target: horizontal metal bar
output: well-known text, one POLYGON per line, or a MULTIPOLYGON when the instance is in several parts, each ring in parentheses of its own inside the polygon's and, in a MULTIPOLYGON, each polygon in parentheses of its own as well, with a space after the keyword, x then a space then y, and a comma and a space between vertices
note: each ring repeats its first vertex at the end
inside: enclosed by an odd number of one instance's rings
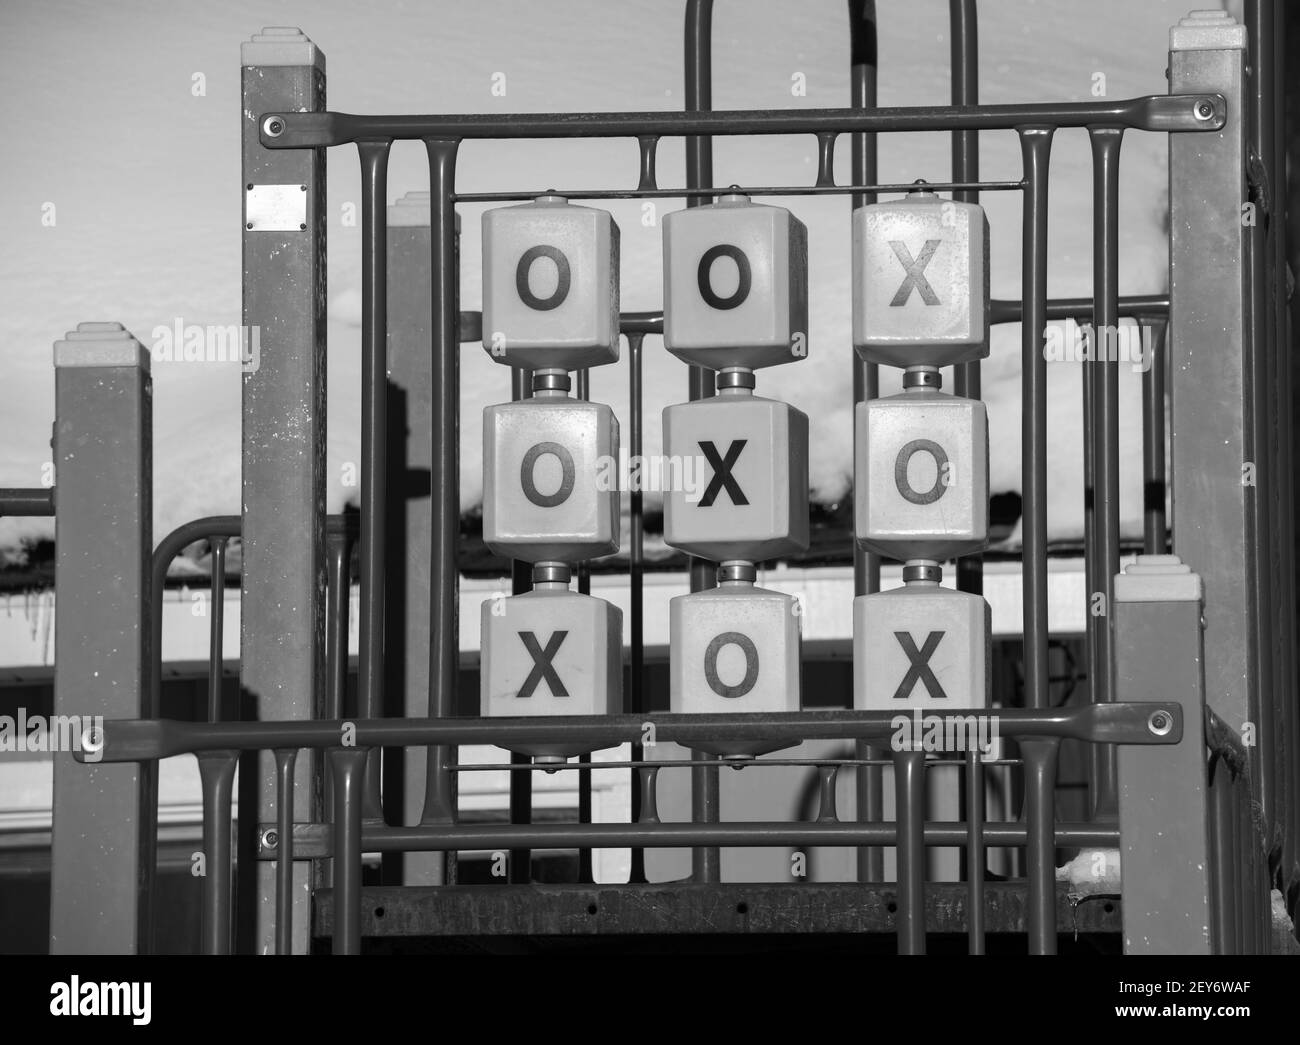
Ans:
MULTIPOLYGON (((896 825, 893 821, 840 822, 834 821, 794 822, 670 823, 658 821, 635 824, 454 824, 395 826, 364 822, 361 845, 364 852, 543 849, 580 849, 637 847, 682 848, 723 845, 743 847, 804 845, 818 846, 896 845, 896 825)), ((1058 847, 1116 847, 1119 842, 1119 829, 1115 822, 1057 823, 1054 836, 1058 847)), ((326 858, 332 855, 333 835, 330 823, 294 825, 293 840, 295 859, 326 858)), ((924 824, 924 844, 929 847, 947 847, 968 842, 970 829, 965 822, 933 821, 924 824)), ((986 822, 979 836, 985 846, 1018 847, 1026 845, 1026 826, 1019 822, 986 822)), ((255 853, 260 861, 275 860, 276 847, 262 842, 255 853)))
MULTIPOLYGON (((716 759, 705 760, 621 761, 598 762, 584 761, 557 763, 489 763, 454 765, 450 768, 457 772, 531 772, 550 773, 579 770, 599 770, 664 769, 706 767, 713 768, 726 767, 738 771, 751 767, 779 767, 826 768, 893 766, 893 759, 837 759, 755 758, 733 757, 720 762, 716 759)), ((942 767, 965 768, 965 761, 936 759, 927 761, 927 770, 942 767)), ((1015 767, 1023 764, 1021 759, 991 759, 981 763, 987 766, 1015 767)))
MULTIPOLYGON (((688 747, 721 737, 738 740, 887 739, 912 718, 885 711, 832 710, 774 713, 626 715, 509 719, 464 718, 333 721, 243 722, 194 723, 169 720, 116 720, 104 723, 102 762, 143 761, 192 752, 223 749, 266 750, 291 747, 323 749, 345 746, 371 747, 489 744, 498 745, 552 743, 580 744, 583 751, 642 741, 646 723, 653 723, 657 741, 673 741, 688 747)), ((979 714, 1002 737, 1054 736, 1094 742, 1148 744, 1178 743, 1183 733, 1180 706, 1172 701, 1032 709, 1009 708, 967 713, 958 711, 927 715, 923 721, 965 720, 972 714, 979 714), (1149 721, 1158 715, 1165 715, 1155 730, 1149 721)), ((86 761, 86 751, 77 751, 76 758, 86 761)))
MULTIPOLYGON (((831 846, 896 845, 897 831, 894 822, 750 822, 623 824, 619 823, 506 825, 486 824, 391 826, 363 826, 362 849, 368 852, 441 850, 479 850, 605 848, 641 847, 686 848, 706 846, 760 847, 771 846, 831 846)), ((1059 826, 1056 839, 1062 847, 1113 846, 1119 841, 1117 828, 1090 823, 1059 826)), ((924 844, 930 847, 959 846, 968 841, 968 826, 963 822, 932 822, 925 825, 924 844)), ((985 846, 1024 847, 1027 835, 1023 822, 986 823, 983 835, 985 846)))
MULTIPOLYGON (((527 201, 544 194, 561 196, 567 199, 614 199, 711 197, 719 195, 718 187, 694 188, 656 188, 610 190, 588 189, 553 189, 522 191, 467 193, 455 194, 456 203, 527 201)), ((866 193, 910 193, 917 190, 918 182, 874 185, 731 186, 732 190, 751 196, 811 196, 866 193)), ((924 182, 926 190, 933 192, 968 190, 997 191, 1015 191, 1023 189, 1024 181, 993 181, 989 182, 924 182)))
POLYGON ((55 514, 54 488, 0 488, 0 517, 22 517, 51 516, 55 514))
MULTIPOLYGON (((1168 295, 1137 295, 1119 298, 1119 316, 1140 319, 1154 319, 1167 316, 1169 307, 1168 295)), ((622 334, 663 334, 663 311, 626 312, 620 315, 620 330, 622 334)), ((1046 318, 1050 320, 1083 317, 1090 318, 1093 306, 1092 298, 1062 298, 1047 300, 1046 318)), ((991 304, 991 323, 996 324, 1020 322, 1022 302, 1018 300, 994 299, 991 304)), ((475 341, 475 337, 468 335, 467 331, 481 331, 481 312, 461 312, 462 341, 475 341)))
MULTIPOLYGON (((1119 298, 1119 316, 1125 318, 1155 318, 1167 316, 1169 311, 1169 296, 1165 295, 1139 295, 1119 298)), ((1084 317, 1090 323, 1094 305, 1093 298, 1078 298, 1052 299, 1047 300, 1046 319, 1051 320, 1084 317)), ((1018 300, 993 299, 991 303, 991 323, 996 324, 1017 322, 1021 320, 1023 303, 1018 300)))
MULTIPOLYGON (((623 937, 618 950, 625 953, 628 936, 762 935, 772 949, 777 936, 841 935, 837 949, 855 944, 880 948, 880 934, 894 933, 900 902, 895 885, 821 882, 696 884, 678 882, 632 885, 479 885, 454 888, 379 886, 364 888, 361 896, 363 937, 423 937, 422 954, 429 938, 461 937, 491 948, 490 937, 526 937, 540 945, 547 938, 600 935, 623 937)), ((1057 923, 1066 933, 1119 933, 1121 902, 1114 897, 1074 903, 1064 882, 1056 888, 1057 923)), ((927 883, 924 918, 927 934, 965 934, 969 899, 964 883, 927 883)), ((988 934, 1024 933, 1026 924, 1025 893, 1021 882, 989 882, 982 899, 988 934)), ((331 894, 327 889, 315 892, 314 936, 327 939, 333 931, 331 894)), ((459 938, 453 946, 462 955, 468 940, 459 938)))
POLYGON ((1029 126, 1053 128, 1111 126, 1157 131, 1208 131, 1223 128, 1227 104, 1217 93, 1149 96, 1112 101, 964 106, 885 107, 868 110, 846 109, 545 113, 541 114, 361 115, 336 112, 265 113, 258 122, 262 145, 274 149, 317 148, 364 141, 497 139, 602 138, 652 136, 714 136, 1014 129, 1029 126))

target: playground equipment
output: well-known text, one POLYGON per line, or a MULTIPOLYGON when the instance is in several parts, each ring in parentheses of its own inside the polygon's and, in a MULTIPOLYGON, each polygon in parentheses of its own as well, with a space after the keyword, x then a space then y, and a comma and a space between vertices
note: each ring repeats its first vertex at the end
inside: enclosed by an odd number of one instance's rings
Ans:
MULTIPOLYGON (((990 932, 1024 932, 1031 953, 1054 953, 1066 898, 1055 878, 1057 848, 1121 849, 1123 940, 1127 952, 1243 953, 1269 949, 1272 888, 1297 899, 1297 755, 1289 358, 1280 199, 1281 4, 1249 0, 1244 26, 1219 13, 1193 15, 1171 30, 1167 97, 979 106, 975 3, 951 0, 952 106, 877 108, 874 3, 849 2, 853 96, 838 109, 711 112, 710 2, 687 2, 685 112, 364 117, 326 110, 324 55, 298 30, 265 30, 243 46, 244 324, 262 329, 261 366, 244 378, 243 517, 202 521, 152 547, 149 354, 116 324, 85 324, 57 344, 57 713, 106 716, 81 753, 56 756, 51 945, 56 952, 149 950, 158 758, 195 753, 204 792, 204 950, 233 949, 232 781, 237 764, 255 777, 256 867, 241 864, 238 904, 255 911, 254 949, 356 951, 394 924, 462 936, 492 925, 534 934, 682 932, 709 932, 893 932, 900 952, 924 952, 929 933, 958 931, 980 953, 990 932), (1085 378, 1088 589, 1109 611, 1088 618, 1089 705, 1048 705, 1046 323, 1085 317, 1100 338, 1130 317, 1160 332, 1158 361, 1144 377, 1145 556, 1120 571, 1118 360, 1099 357, 1085 378), (607 407, 587 402, 585 367, 621 365, 620 336, 627 340, 631 454, 641 453, 643 339, 657 336, 689 366, 689 401, 665 413, 667 452, 700 452, 711 480, 701 501, 669 497, 666 540, 692 553, 691 590, 672 606, 672 712, 651 711, 641 659, 642 500, 632 491, 630 669, 624 686, 618 610, 589 596, 581 561, 618 545, 617 492, 594 488, 588 464, 617 450, 620 428, 607 407), (753 395, 756 379, 793 362, 852 377, 857 405, 855 682, 837 710, 799 710, 799 618, 790 598, 755 588, 753 563, 807 544, 807 418, 787 405, 753 395), (345 709, 348 531, 324 514, 325 149, 356 145, 363 182, 363 381, 359 672, 356 705, 345 709), (240 684, 255 711, 237 722, 158 720, 153 607, 167 563, 187 542, 243 538, 240 684), (980 554, 988 539, 987 420, 978 396, 990 325, 1022 327, 1023 707, 990 688, 980 554), (457 417, 461 343, 478 341, 513 373, 512 400, 485 414, 485 540, 514 557, 513 595, 483 609, 482 715, 457 715, 458 441, 479 431, 457 417), (466 139, 636 138, 641 155, 634 186, 474 193, 456 187, 457 149, 466 139), (1125 133, 1169 135, 1171 284, 1167 298, 1119 295, 1119 150, 1125 133), (854 353, 820 345, 808 362, 803 228, 794 213, 758 200, 807 195, 849 196, 855 265, 854 353), (853 741, 855 758, 802 761, 819 774, 823 807, 807 822, 723 821, 718 798, 723 761, 813 739, 853 741), (1078 129, 1091 136, 1095 288, 1091 299, 1048 300, 1047 191, 1053 136, 1078 129), (629 823, 529 823, 531 774, 627 743, 636 802, 629 823), (930 761, 920 743, 893 743, 896 707, 950 721, 977 712, 1016 746, 1024 809, 1015 821, 985 820, 981 753, 930 761), (617 229, 600 199, 686 197, 665 228, 665 312, 619 314, 617 229), (813 185, 713 187, 710 144, 714 135, 815 135, 821 162, 813 185), (719 846, 857 846, 859 882, 832 886, 721 883, 719 846), (513 752, 510 825, 458 823, 458 746, 491 743, 513 752), (526 890, 529 849, 631 847, 632 882, 526 890), (978 202, 985 191, 1022 194, 1022 299, 989 300, 988 229, 978 202), (952 177, 919 186, 876 183, 878 138, 920 131, 952 135, 952 177), (468 201, 518 203, 487 215, 483 317, 459 311, 456 204, 468 201), (645 727, 691 750, 692 820, 661 823, 645 727), (428 215, 387 207, 387 155, 396 140, 423 141, 430 166, 428 215), (1056 753, 1066 737, 1092 748, 1090 817, 1064 823, 1055 810, 1056 753), (416 816, 383 800, 380 753, 403 748, 423 783, 416 816), (1014 181, 979 180, 979 134, 1016 134, 1024 172, 1014 181), (456 886, 457 851, 509 851, 509 885, 456 886), (362 853, 410 853, 425 885, 363 885, 362 853), (691 885, 645 883, 645 848, 690 848, 691 885), (926 821, 926 791, 957 773, 967 796, 959 821, 926 821), (967 865, 961 884, 926 882, 925 849, 962 847, 967 865), (659 185, 655 148, 665 136, 686 139, 686 184, 659 185), (986 883, 985 851, 996 846, 1024 852, 1022 877, 986 883), (394 461, 431 469, 429 499, 397 497, 394 461), (880 555, 907 560, 905 589, 880 595, 880 555), (835 778, 853 772, 858 804, 852 820, 834 809, 835 778), (902 395, 878 399, 877 366, 907 368, 902 395), (391 434, 390 384, 409 400, 406 436, 391 434), (833 149, 848 139, 852 183, 835 183, 833 149), (937 586, 943 562, 956 557, 957 591, 937 586), (884 768, 892 772, 894 809, 885 811, 884 768), (386 538, 395 512, 406 540, 386 538)), ((3 511, 48 511, 38 491, 4 491, 3 511)))

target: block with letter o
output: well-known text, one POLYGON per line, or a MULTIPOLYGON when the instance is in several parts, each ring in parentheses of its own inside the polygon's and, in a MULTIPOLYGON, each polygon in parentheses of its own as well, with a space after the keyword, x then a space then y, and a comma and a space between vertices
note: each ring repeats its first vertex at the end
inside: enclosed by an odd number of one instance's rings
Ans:
POLYGON ((619 228, 608 211, 571 205, 561 196, 543 196, 528 204, 491 210, 483 213, 483 346, 498 363, 532 369, 579 369, 616 361, 619 356, 619 228))
POLYGON ((797 361, 807 356, 808 292, 806 227, 786 209, 752 203, 745 194, 724 194, 716 204, 673 212, 664 218, 664 343, 668 350, 685 362, 718 370, 735 366, 753 369, 797 361))
MULTIPOLYGON (((670 601, 670 703, 673 713, 792 712, 800 710, 800 609, 795 597, 745 584, 723 584, 714 589, 676 597, 670 601)), ((767 739, 745 741, 719 738, 690 746, 720 755, 751 755, 779 749, 788 744, 767 739)))
POLYGON ((612 553, 619 547, 618 424, 609 406, 558 396, 539 395, 529 400, 486 407, 483 417, 484 474, 483 539, 499 555, 533 562, 548 561, 573 562, 612 553))
POLYGON ((866 550, 897 560, 920 559, 943 560, 980 551, 988 544, 988 458, 987 415, 984 402, 915 387, 895 396, 869 400, 856 406, 855 501, 855 536, 866 550))
POLYGON ((988 223, 981 206, 946 200, 927 192, 914 192, 902 200, 862 206, 852 215, 853 295, 853 342, 862 359, 901 368, 914 365, 945 366, 987 357, 990 303, 988 223))
MULTIPOLYGON (((622 711, 622 615, 618 607, 604 600, 570 591, 565 587, 543 587, 517 596, 485 599, 481 611, 480 711, 486 717, 530 717, 615 714, 622 711)), ((567 757, 591 750, 591 741, 565 742, 519 744, 511 749, 537 757, 567 757)))

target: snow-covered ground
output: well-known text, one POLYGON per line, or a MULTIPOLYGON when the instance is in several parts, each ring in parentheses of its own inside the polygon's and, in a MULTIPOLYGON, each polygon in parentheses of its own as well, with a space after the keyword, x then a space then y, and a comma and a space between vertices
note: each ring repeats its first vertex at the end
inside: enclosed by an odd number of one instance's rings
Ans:
MULTIPOLYGON (((52 342, 82 320, 119 320, 146 342, 157 325, 240 323, 239 42, 264 25, 299 25, 327 53, 330 108, 363 112, 470 112, 676 109, 682 106, 681 0, 628 0, 604 6, 587 0, 387 3, 132 0, 110 5, 91 0, 9 0, 0 7, 0 124, 8 144, 0 181, 0 227, 6 232, 0 279, 5 368, 0 398, 0 486, 39 485, 53 418, 52 342), (506 97, 491 94, 495 73, 505 73, 506 97)), ((981 95, 984 102, 1087 99, 1102 73, 1108 98, 1164 92, 1168 28, 1190 9, 1182 2, 1026 0, 981 5, 981 95)), ((843 0, 790 3, 719 0, 714 29, 715 108, 838 107, 848 99, 848 38, 843 0), (795 73, 806 76, 806 96, 791 96, 795 73)), ((844 198, 784 200, 809 227, 811 318, 809 359, 760 376, 759 393, 791 400, 810 417, 814 495, 830 502, 844 495, 852 473, 848 203, 844 198)), ((155 534, 196 516, 239 511, 239 371, 231 364, 157 362, 155 366, 155 534)), ((359 460, 360 229, 342 224, 347 203, 360 204, 356 151, 342 147, 329 154, 329 398, 330 510, 356 494, 340 485, 344 464, 359 460)), ((464 191, 635 184, 637 151, 633 142, 469 143, 461 149, 458 187, 464 191)), ((881 105, 942 104, 948 102, 947 4, 941 0, 880 2, 881 105)), ((1156 292, 1166 289, 1166 142, 1160 135, 1129 134, 1122 150, 1121 291, 1156 292)), ((1079 131, 1059 133, 1052 153, 1050 294, 1085 295, 1091 290, 1091 193, 1088 137, 1079 131)), ((1049 366, 1050 532, 1062 538, 1082 532, 1079 366, 1049 366)), ((1019 329, 996 330, 983 384, 990 411, 993 490, 1019 489, 1019 329)), ((816 172, 815 141, 806 138, 720 139, 715 146, 716 183, 810 183, 816 172)), ((621 227, 623 308, 661 307, 660 227, 643 227, 638 203, 609 204, 621 227)), ((467 345, 463 370, 462 501, 468 508, 481 498, 476 418, 483 405, 509 397, 509 372, 467 345)), ((884 137, 879 151, 882 181, 947 178, 950 138, 933 134, 884 137)), ((1019 297, 1020 196, 989 194, 994 296, 1019 297)), ((1124 522, 1129 533, 1140 529, 1139 376, 1122 371, 1124 522)), ((659 449, 658 410, 685 397, 686 368, 647 339, 647 451, 659 449)), ((479 307, 479 206, 464 206, 462 306, 479 307)), ((428 183, 422 147, 400 142, 390 163, 390 200, 428 183)), ((982 135, 983 177, 1019 178, 1019 150, 1013 133, 982 135)), ((621 365, 592 373, 592 393, 627 418, 626 371, 621 365)), ((51 520, 2 520, 0 548, 53 529, 51 520)), ((682 143, 665 140, 658 159, 662 184, 681 184, 682 143)), ((848 181, 848 149, 841 147, 836 176, 848 181)))

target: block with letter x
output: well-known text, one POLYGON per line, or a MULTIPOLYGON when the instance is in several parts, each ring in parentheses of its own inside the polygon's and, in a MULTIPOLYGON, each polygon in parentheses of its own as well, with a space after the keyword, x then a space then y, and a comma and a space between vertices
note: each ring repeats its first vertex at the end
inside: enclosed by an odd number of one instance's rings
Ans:
POLYGON ((618 424, 609 405, 581 401, 563 395, 539 394, 532 399, 486 407, 483 417, 484 466, 483 539, 498 554, 527 561, 577 561, 612 553, 619 546, 618 424))
POLYGON ((717 561, 737 559, 759 562, 808 548, 808 417, 788 404, 751 395, 747 389, 729 389, 710 399, 667 407, 663 415, 665 452, 675 474, 672 489, 665 493, 665 539, 671 546, 717 561))
POLYGON ((941 587, 938 583, 910 583, 886 592, 859 596, 854 601, 854 707, 863 710, 888 710, 909 713, 916 709, 926 712, 986 707, 989 684, 991 630, 989 605, 982 597, 941 587))
MULTIPOLYGON (((724 583, 713 589, 676 597, 670 601, 670 706, 673 713, 794 712, 800 710, 800 607, 795 597, 745 584, 724 583)), ((721 738, 691 746, 719 755, 751 755, 779 749, 787 744, 769 740, 740 741, 721 738)))
POLYGON ((805 226, 785 208, 755 204, 745 195, 734 192, 721 196, 717 203, 670 213, 664 220, 664 342, 667 349, 683 361, 717 370, 736 365, 752 369, 796 361, 807 356, 808 306, 807 235, 805 226))
POLYGON ((919 365, 946 366, 987 356, 990 298, 987 219, 981 206, 940 199, 935 193, 913 192, 903 200, 867 205, 855 210, 852 218, 853 264, 853 340, 858 353, 868 361, 900 367, 919 365))
MULTIPOLYGON (((519 596, 489 598, 481 606, 480 710, 485 717, 525 717, 617 714, 622 710, 622 611, 605 600, 572 592, 565 586, 543 586, 519 596)), ((514 750, 537 757, 569 757, 591 749, 590 742, 555 742, 517 745, 514 750)))
POLYGON ((988 445, 986 408, 983 402, 922 388, 911 388, 898 395, 869 400, 856 406, 855 501, 855 529, 857 540, 865 549, 897 560, 922 559, 939 561, 981 551, 988 539, 988 445))
POLYGON ((571 205, 562 197, 548 194, 524 205, 487 210, 482 217, 483 253, 483 346, 500 363, 533 369, 579 369, 617 361, 619 354, 619 229, 608 211, 571 205))

